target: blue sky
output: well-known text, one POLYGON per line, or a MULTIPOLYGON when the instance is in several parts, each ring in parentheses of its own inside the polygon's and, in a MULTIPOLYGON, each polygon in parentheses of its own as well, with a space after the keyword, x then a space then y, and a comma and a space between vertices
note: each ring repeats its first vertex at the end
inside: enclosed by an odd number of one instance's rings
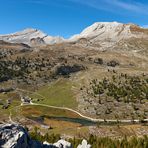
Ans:
POLYGON ((94 23, 94 22, 98 22, 107 21, 107 22, 116 21, 126 23, 132 22, 142 26, 148 26, 148 0, 0 0, 0 34, 12 33, 26 28, 34 28, 39 29, 49 34, 54 36, 58 35, 63 36, 67 38, 74 34, 80 33, 84 28, 94 23))

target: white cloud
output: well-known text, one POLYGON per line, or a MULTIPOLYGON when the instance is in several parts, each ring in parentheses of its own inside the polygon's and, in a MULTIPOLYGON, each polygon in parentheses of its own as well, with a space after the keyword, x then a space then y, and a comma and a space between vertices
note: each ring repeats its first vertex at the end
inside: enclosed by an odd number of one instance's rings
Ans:
POLYGON ((109 1, 111 0, 105 0, 108 4, 116 6, 120 8, 125 9, 131 11, 142 13, 148 14, 148 10, 147 12, 148 9, 148 5, 143 5, 145 4, 134 2, 125 2, 124 0, 124 2, 120 0, 115 0, 109 1))
POLYGON ((116 7, 118 9, 120 9, 133 12, 139 13, 143 14, 148 15, 148 4, 146 5, 145 3, 145 5, 139 2, 139 3, 129 0, 125 2, 125 0, 124 1, 122 0, 66 0, 69 1, 73 2, 78 3, 89 6, 89 7, 93 7, 93 8, 97 9, 101 10, 100 9, 108 11, 116 11, 116 7))
POLYGON ((28 3, 35 4, 49 4, 45 1, 47 0, 27 0, 24 2, 28 3))

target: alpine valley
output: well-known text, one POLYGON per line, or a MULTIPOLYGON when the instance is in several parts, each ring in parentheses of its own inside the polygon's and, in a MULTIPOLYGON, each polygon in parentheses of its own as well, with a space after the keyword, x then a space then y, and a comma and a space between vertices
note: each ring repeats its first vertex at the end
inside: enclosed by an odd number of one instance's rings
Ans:
MULTIPOLYGON (((85 148, 92 146, 92 148, 108 148, 107 143, 101 141, 111 141, 116 138, 115 147, 119 147, 130 137, 136 136, 135 141, 137 137, 142 137, 148 134, 148 29, 134 24, 124 24, 116 22, 97 22, 85 29, 79 34, 73 36, 68 39, 59 36, 53 37, 39 30, 30 28, 15 33, 4 35, 0 35, 0 122, 3 124, 10 123, 15 130, 22 129, 19 125, 21 125, 28 129, 28 131, 33 139, 43 142, 55 143, 61 138, 69 141, 74 147, 85 148), (81 146, 81 139, 88 139, 83 141, 81 146), (82 147, 83 143, 86 146, 82 147)), ((2 128, 0 128, 0 139, 2 128)))

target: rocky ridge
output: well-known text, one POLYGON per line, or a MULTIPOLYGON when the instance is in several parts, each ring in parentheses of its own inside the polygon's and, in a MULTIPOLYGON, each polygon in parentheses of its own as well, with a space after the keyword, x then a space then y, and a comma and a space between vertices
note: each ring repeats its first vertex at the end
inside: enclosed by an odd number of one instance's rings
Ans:
POLYGON ((98 40, 109 40, 110 38, 110 41, 118 41, 122 39, 127 39, 133 37, 146 37, 146 35, 144 31, 145 29, 139 28, 141 27, 134 24, 126 24, 115 22, 97 22, 83 30, 80 34, 72 36, 70 39, 71 40, 77 40, 81 38, 87 38, 91 40, 97 41, 98 40))
MULTIPOLYGON (((0 127, 0 147, 5 148, 37 148, 72 148, 72 144, 62 139, 53 144, 49 144, 48 142, 44 142, 42 143, 38 141, 34 140, 31 139, 27 132, 22 126, 14 124, 1 124, 0 127)), ((90 148, 91 146, 89 144, 88 145, 86 140, 84 140, 83 139, 82 144, 79 145, 78 148, 90 148)))
POLYGON ((56 37, 50 36, 43 32, 39 30, 30 28, 22 31, 11 34, 5 35, 0 35, 0 40, 13 43, 22 43, 27 44, 30 46, 36 46, 56 44, 63 43, 74 43, 80 46, 91 48, 91 47, 98 50, 115 49, 119 49, 123 47, 128 50, 135 48, 134 50, 139 51, 138 49, 146 50, 148 46, 147 47, 148 35, 148 29, 140 27, 140 26, 134 24, 128 23, 130 24, 126 24, 115 22, 96 22, 82 31, 80 34, 75 35, 68 39, 64 39, 63 37, 57 36, 56 37), (139 45, 137 48, 137 44, 139 45))
POLYGON ((72 36, 68 41, 75 42, 80 45, 87 45, 87 47, 94 47, 94 49, 103 50, 110 49, 114 49, 119 50, 122 46, 123 48, 128 50, 135 48, 134 50, 139 49, 139 47, 137 47, 137 42, 141 41, 141 43, 139 44, 140 48, 143 48, 143 50, 147 49, 147 47, 148 47, 146 43, 148 39, 148 29, 141 28, 140 26, 133 24, 126 24, 115 22, 97 22, 83 30, 80 34, 72 36), (82 40, 83 38, 83 42, 82 44, 82 40), (85 43, 84 42, 85 39, 85 43))
POLYGON ((61 37, 55 37, 49 36, 43 32, 39 30, 30 28, 26 29, 22 31, 10 34, 4 35, 0 35, 0 40, 1 40, 12 43, 22 43, 27 44, 31 46, 50 44, 59 43, 63 41, 64 39, 61 37))

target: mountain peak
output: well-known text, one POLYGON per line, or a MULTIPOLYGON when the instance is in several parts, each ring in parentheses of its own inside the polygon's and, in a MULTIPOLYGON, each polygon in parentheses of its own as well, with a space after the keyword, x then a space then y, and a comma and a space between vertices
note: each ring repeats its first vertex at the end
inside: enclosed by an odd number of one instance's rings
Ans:
POLYGON ((120 25, 120 26, 124 24, 122 24, 117 22, 97 22, 95 23, 83 30, 81 34, 84 34, 82 35, 86 36, 90 34, 94 33, 94 34, 100 30, 102 30, 107 31, 112 29, 115 28, 120 25))
POLYGON ((27 28, 23 30, 15 33, 14 34, 22 33, 20 34, 26 33, 30 33, 37 32, 37 31, 41 32, 42 31, 32 28, 27 28))
MULTIPOLYGON (((139 26, 132 24, 126 24, 115 22, 97 22, 95 23, 83 30, 80 34, 72 36, 72 37, 69 39, 74 41, 79 39, 82 38, 92 39, 94 38, 98 40, 106 40, 110 39, 112 41, 117 41, 122 39, 131 37, 135 37, 135 35, 132 31, 131 28, 140 28, 139 26)), ((139 33, 141 33, 140 31, 139 33)))
POLYGON ((108 25, 114 25, 123 24, 115 21, 112 22, 96 22, 92 24, 97 24, 97 25, 101 24, 108 25))
POLYGON ((34 28, 25 28, 24 31, 29 31, 27 32, 36 31, 38 30, 34 28))
MULTIPOLYGON (((119 47, 118 44, 123 44, 125 48, 129 48, 125 46, 132 46, 131 44, 135 44, 135 40, 138 41, 142 39, 145 42, 147 42, 148 34, 148 29, 141 28, 140 26, 131 23, 127 24, 126 24, 115 22, 96 22, 82 31, 81 33, 73 36, 69 39, 70 42, 74 42, 81 45, 82 46, 92 47, 93 48, 102 50, 107 49, 112 49, 116 47, 118 48, 119 47), (132 43, 127 43, 130 42, 132 43)), ((136 45, 132 45, 134 46, 136 45)))
POLYGON ((61 37, 57 36, 55 37, 48 35, 45 33, 37 29, 31 28, 27 28, 22 31, 6 35, 0 35, 0 40, 13 43, 22 43, 27 44, 30 46, 35 46, 47 44, 51 44, 60 43, 65 41, 70 42, 77 41, 82 38, 83 39, 84 38, 93 43, 106 45, 111 44, 111 45, 120 41, 120 40, 132 38, 143 38, 148 37, 148 29, 141 28, 140 26, 130 23, 129 24, 125 24, 114 21, 115 22, 96 22, 82 31, 81 33, 73 36, 69 39, 67 39, 67 40, 61 37))
POLYGON ((7 41, 5 42, 18 43, 22 43, 27 44, 31 46, 36 46, 46 44, 52 44, 61 42, 65 39, 59 37, 55 37, 49 36, 45 33, 40 30, 39 30, 32 28, 27 28, 23 30, 15 33, 5 35, 1 35, 0 38, 0 40, 7 41))

